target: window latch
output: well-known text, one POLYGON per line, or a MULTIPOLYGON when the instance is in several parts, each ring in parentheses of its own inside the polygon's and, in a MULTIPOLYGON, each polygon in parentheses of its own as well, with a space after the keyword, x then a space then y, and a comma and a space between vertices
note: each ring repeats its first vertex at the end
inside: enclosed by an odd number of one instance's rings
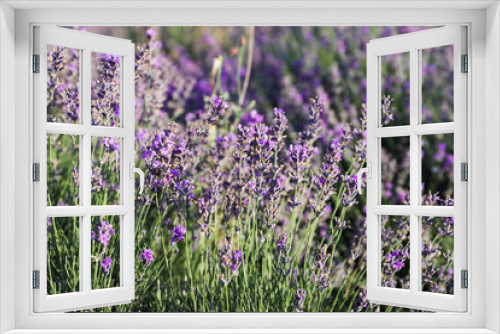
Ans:
POLYGON ((367 167, 363 168, 362 168, 358 171, 356 175, 357 177, 356 184, 357 182, 357 189, 359 194, 362 194, 362 174, 366 174, 367 176, 367 178, 371 178, 371 162, 367 162, 367 167))
POLYGON ((139 174, 140 180, 140 189, 139 194, 142 194, 144 189, 144 173, 140 168, 134 167, 134 162, 130 162, 129 165, 129 177, 132 179, 134 179, 135 175, 135 173, 139 174))

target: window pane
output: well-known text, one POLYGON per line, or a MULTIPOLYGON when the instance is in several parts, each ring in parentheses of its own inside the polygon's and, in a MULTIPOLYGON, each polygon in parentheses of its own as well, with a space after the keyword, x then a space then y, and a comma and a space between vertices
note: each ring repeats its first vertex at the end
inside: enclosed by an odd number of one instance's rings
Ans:
POLYGON ((120 138, 108 137, 93 137, 91 141, 92 149, 92 205, 120 205, 120 161, 119 157, 120 147, 120 138))
POLYGON ((451 217, 422 217, 422 291, 447 294, 454 294, 454 263, 453 259, 454 251, 454 240, 453 236, 454 230, 454 219, 451 217))
POLYGON ((422 64, 422 123, 453 122, 454 84, 454 50, 453 45, 445 46, 421 50, 422 64))
POLYGON ((93 290, 120 286, 120 216, 96 216, 91 218, 92 226, 92 233, 91 231, 92 245, 91 251, 92 257, 92 288, 93 290))
POLYGON ((79 257, 80 251, 79 244, 80 246, 79 217, 49 217, 47 220, 47 293, 50 295, 79 291, 79 279, 80 273, 79 269, 80 261, 79 257))
POLYGON ((422 201, 422 205, 430 205, 453 206, 454 184, 453 174, 454 168, 454 134, 440 134, 438 135, 430 135, 422 136, 422 188, 423 192, 422 201))
POLYGON ((381 126, 401 126, 410 124, 410 52, 403 53, 390 55, 381 57, 381 82, 382 86, 381 91, 382 108, 381 113, 381 126))
POLYGON ((68 206, 79 205, 79 141, 80 137, 77 135, 55 134, 47 134, 47 206, 68 206))
POLYGON ((80 77, 79 70, 80 50, 58 46, 48 45, 47 50, 47 122, 66 123, 76 124, 80 122, 79 107, 79 85, 80 77))
POLYGON ((408 136, 403 137, 381 138, 381 204, 386 205, 409 205, 410 201, 409 197, 410 181, 410 140, 408 136))
POLYGON ((92 125, 118 127, 120 126, 120 69, 121 57, 102 53, 92 52, 91 60, 92 66, 92 116, 92 125))
POLYGON ((395 288, 410 289, 410 222, 408 216, 381 216, 381 247, 382 273, 381 286, 395 288))

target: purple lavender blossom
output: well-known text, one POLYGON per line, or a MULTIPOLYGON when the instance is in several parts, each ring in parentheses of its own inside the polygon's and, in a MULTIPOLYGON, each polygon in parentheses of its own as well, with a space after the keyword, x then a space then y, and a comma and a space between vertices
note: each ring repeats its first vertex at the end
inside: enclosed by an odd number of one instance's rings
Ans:
MULTIPOLYGON (((254 237, 256 253, 248 254, 250 259, 256 258, 256 274, 263 274, 263 255, 271 257, 273 284, 277 279, 296 291, 292 306, 298 311, 303 311, 307 291, 314 286, 324 293, 324 303, 330 303, 334 274, 341 273, 340 280, 354 278, 353 272, 363 272, 366 258, 366 221, 362 209, 364 198, 357 198, 356 186, 358 181, 365 187, 365 180, 349 176, 366 162, 366 114, 362 105, 365 91, 363 47, 370 38, 370 30, 333 27, 334 42, 312 26, 303 30, 304 44, 301 60, 287 59, 283 35, 290 32, 273 27, 257 27, 252 75, 247 97, 258 102, 260 114, 247 104, 243 105, 243 116, 238 120, 240 109, 230 110, 228 101, 221 97, 211 97, 213 90, 207 77, 214 56, 224 55, 226 49, 208 32, 203 32, 205 43, 192 45, 193 51, 182 45, 162 49, 156 30, 151 28, 146 31, 147 43, 138 46, 136 57, 136 119, 139 129, 135 138, 143 153, 136 161, 146 167, 146 193, 138 200, 150 210, 146 222, 154 215, 181 223, 173 229, 172 246, 186 238, 186 226, 193 227, 192 254, 202 255, 226 287, 241 267, 245 255, 230 244, 233 240, 243 249, 249 249, 245 243, 254 237), (287 255, 301 245, 309 226, 316 227, 302 254, 298 254, 298 267, 287 255), (335 52, 335 60, 325 71, 316 51, 318 47, 335 52), (326 252, 337 237, 347 244, 332 256, 326 252), (232 237, 218 254, 213 254, 224 234, 232 237), (274 106, 274 124, 264 124, 274 106), (344 77, 355 83, 353 87, 345 86, 344 77), (310 96, 320 96, 308 106, 307 101, 310 96), (284 52, 269 52, 269 45, 284 52), (303 283, 308 284, 305 290, 298 288, 303 283), (256 73, 264 73, 262 81, 256 73), (208 238, 198 237, 205 232, 208 238)), ((112 84, 118 84, 119 67, 115 60, 104 55, 97 81, 93 83, 92 124, 113 126, 120 116, 119 94, 113 94, 112 84)), ((425 239, 421 247, 424 259, 422 283, 432 292, 448 291, 453 282, 452 253, 425 239)), ((409 256, 404 262, 407 236, 402 226, 391 233, 383 229, 383 263, 388 269, 387 285, 405 284, 409 256), (394 250, 392 240, 403 240, 394 250)), ((251 72, 245 65, 238 66, 238 58, 249 53, 242 46, 236 57, 225 57, 221 70, 220 92, 225 96, 237 96, 236 78, 251 72)), ((406 162, 398 160, 391 168, 383 169, 391 176, 382 181, 386 195, 399 204, 409 202, 398 178, 406 162)), ((54 76, 54 94, 69 100, 60 106, 66 121, 78 121, 78 100, 60 76, 54 76)), ((406 104, 386 95, 382 103, 382 125, 392 125, 406 104)), ((429 217, 423 220, 426 227, 433 228, 432 237, 453 236, 453 220, 439 220, 429 217)), ((453 205, 453 199, 440 186, 424 196, 423 202, 432 205, 453 205)), ((371 306, 358 280, 348 298, 354 298, 354 310, 365 310, 371 306)), ((193 287, 182 269, 172 277, 172 284, 183 294, 193 287)), ((384 91, 396 96, 409 85, 406 79, 386 80, 384 91)), ((137 255, 147 268, 155 259, 150 248, 137 255)), ((162 232, 154 228, 141 230, 145 238, 157 238, 162 232)), ((452 157, 439 151, 439 162, 447 166, 453 166, 452 157)), ((440 71, 429 66, 425 69, 431 85, 440 71)), ((113 187, 111 183, 96 172, 100 187, 113 187)), ((186 310, 191 307, 189 298, 179 303, 177 310, 186 310)), ((320 299, 310 295, 311 310, 324 308, 315 304, 320 299)), ((424 117, 430 123, 435 112, 428 107, 424 117)), ((112 142, 104 142, 108 151, 119 150, 112 142)), ((92 239, 109 244, 94 230, 92 239)), ((387 28, 382 34, 391 35, 395 28, 387 28)), ((397 63, 391 60, 387 67, 394 69, 397 63)), ((77 166, 72 177, 77 184, 77 166)), ((253 303, 252 287, 250 283, 249 297, 253 303)), ((200 270, 192 272, 197 281, 200 270)), ((236 40, 237 31, 227 40, 236 40)), ((54 202, 65 203, 57 197, 54 202)), ((266 296, 267 305, 273 304, 266 296)))
POLYGON ((99 221, 97 225, 97 235, 96 237, 97 241, 105 247, 107 247, 109 243, 111 238, 115 233, 113 227, 109 222, 105 221, 101 218, 99 218, 99 221))
POLYGON ((171 239, 171 244, 174 245, 183 240, 184 240, 185 236, 185 235, 187 231, 185 227, 181 225, 179 225, 173 229, 173 236, 171 239))
POLYGON ((320 292, 322 292, 327 289, 330 285, 330 268, 327 267, 327 261, 331 254, 327 254, 327 246, 328 245, 324 244, 321 249, 319 253, 316 257, 316 266, 319 270, 319 274, 317 276, 315 271, 313 273, 313 277, 316 284, 320 292))
POLYGON ((296 312, 303 312, 304 308, 303 306, 306 298, 306 291, 300 288, 298 288, 295 295, 295 301, 293 305, 295 309, 296 312))
POLYGON ((344 194, 342 196, 342 202, 343 206, 347 208, 357 204, 358 203, 356 199, 357 197, 357 184, 358 180, 356 175, 347 176, 349 175, 343 177, 344 180, 345 190, 344 194))
POLYGON ((234 250, 232 256, 232 261, 233 263, 231 267, 232 275, 232 276, 236 276, 240 273, 239 272, 238 270, 241 265, 243 261, 243 252, 240 250, 234 250))
POLYGON ((285 232, 281 234, 277 242, 277 249, 280 253, 285 251, 286 247, 287 234, 285 232))
POLYGON ((220 261, 222 268, 230 268, 232 265, 232 257, 231 246, 229 243, 225 243, 224 248, 221 250, 219 250, 220 260, 220 261))
POLYGON ((144 266, 147 267, 153 262, 154 262, 154 252, 150 249, 146 249, 142 250, 140 257, 143 261, 144 266))
MULTIPOLYGON (((239 274, 238 270, 241 265, 243 261, 243 252, 240 250, 231 250, 231 245, 228 241, 224 245, 223 249, 219 250, 220 262, 222 268, 231 270, 231 276, 236 276, 239 274)), ((230 282, 230 278, 226 283, 226 284, 230 282)))
POLYGON ((102 269, 105 274, 108 275, 109 275, 112 263, 113 263, 113 260, 109 257, 105 257, 107 258, 104 258, 101 264, 102 269))
POLYGON ((242 115, 240 120, 240 124, 244 126, 254 126, 264 121, 264 116, 258 113, 257 109, 253 109, 248 112, 242 115))
MULTIPOLYGON (((355 312, 362 312, 369 308, 370 307, 374 306, 367 298, 367 291, 366 287, 362 287, 361 290, 358 295, 354 301, 353 310, 355 312)), ((378 312, 378 308, 373 311, 378 312)))
POLYGON ((224 99, 224 97, 220 96, 222 97, 215 96, 210 102, 209 106, 208 107, 208 121, 210 124, 214 124, 215 122, 219 120, 220 116, 224 115, 227 110, 229 109, 229 105, 224 99))
POLYGON ((392 98, 391 100, 390 96, 385 96, 382 101, 382 121, 381 119, 382 125, 387 125, 392 121, 394 120, 394 114, 392 113, 391 106, 392 98))
POLYGON ((145 34, 148 39, 151 40, 155 39, 156 35, 157 35, 157 31, 153 28, 149 28, 146 32, 145 34))

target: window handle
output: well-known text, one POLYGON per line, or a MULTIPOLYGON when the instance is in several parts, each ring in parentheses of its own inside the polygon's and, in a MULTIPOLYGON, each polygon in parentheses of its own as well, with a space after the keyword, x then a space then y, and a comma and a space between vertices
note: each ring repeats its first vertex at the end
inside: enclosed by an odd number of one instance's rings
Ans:
POLYGON ((134 179, 135 173, 139 174, 140 180, 140 189, 139 194, 142 194, 144 189, 144 173, 140 168, 134 167, 134 162, 130 162, 129 164, 130 178, 134 179))
POLYGON ((367 177, 367 178, 371 178, 371 162, 367 162, 367 167, 363 168, 362 168, 358 171, 356 175, 357 177, 356 184, 357 182, 357 189, 359 194, 362 194, 362 186, 361 188, 362 182, 361 183, 362 178, 362 174, 366 173, 367 177))

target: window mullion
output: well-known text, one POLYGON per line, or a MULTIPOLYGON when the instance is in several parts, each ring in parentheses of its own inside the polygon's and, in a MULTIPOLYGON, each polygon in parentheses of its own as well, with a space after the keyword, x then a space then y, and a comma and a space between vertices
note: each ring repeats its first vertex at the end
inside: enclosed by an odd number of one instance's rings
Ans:
MULTIPOLYGON (((92 173, 91 166, 91 135, 89 130, 82 137, 81 171, 82 179, 80 185, 82 196, 82 204, 86 210, 86 214, 83 217, 82 253, 81 261, 82 281, 83 289, 86 293, 90 293, 91 289, 91 218, 90 214, 91 194, 91 177, 92 173)), ((90 130, 91 120, 91 50, 88 48, 83 49, 82 72, 82 83, 81 90, 82 94, 81 99, 83 108, 81 108, 83 125, 90 130)))
MULTIPOLYGON (((419 137, 413 130, 410 134, 410 205, 411 209, 410 220, 410 290, 412 294, 417 293, 419 289, 418 283, 421 269, 418 261, 419 259, 420 245, 418 217, 414 211, 420 202, 420 171, 419 166, 420 158, 419 149, 420 151, 419 137)), ((410 126, 414 129, 418 124, 419 119, 420 91, 419 55, 417 49, 413 48, 410 52, 410 126)))

